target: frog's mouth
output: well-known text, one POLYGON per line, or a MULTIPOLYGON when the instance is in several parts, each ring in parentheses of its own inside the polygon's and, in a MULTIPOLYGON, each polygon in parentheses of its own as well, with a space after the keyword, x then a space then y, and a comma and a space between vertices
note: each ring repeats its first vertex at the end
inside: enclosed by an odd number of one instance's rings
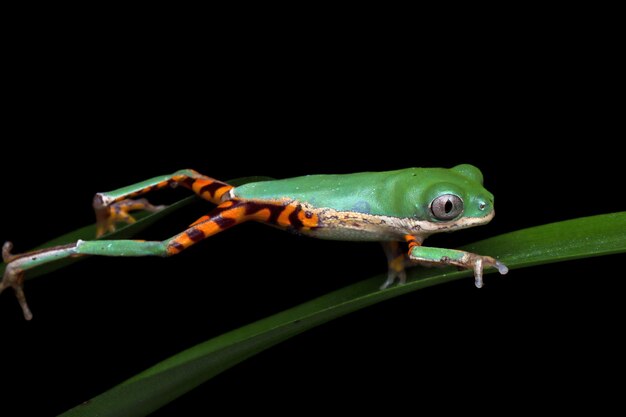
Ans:
POLYGON ((489 223, 495 217, 495 210, 493 210, 485 216, 479 217, 463 217, 459 219, 445 222, 433 223, 435 222, 423 222, 419 221, 411 227, 416 231, 430 233, 449 232, 464 229, 489 223))
POLYGON ((466 217, 462 218, 457 221, 453 222, 456 225, 458 229, 462 229, 485 224, 489 223, 493 219, 495 215, 495 210, 491 210, 491 212, 485 216, 481 217, 466 217))

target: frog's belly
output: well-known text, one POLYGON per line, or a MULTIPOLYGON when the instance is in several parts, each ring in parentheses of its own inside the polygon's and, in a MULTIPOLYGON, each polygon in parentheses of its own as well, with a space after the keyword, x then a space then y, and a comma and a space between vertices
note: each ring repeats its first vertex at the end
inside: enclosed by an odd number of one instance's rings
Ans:
POLYGON ((376 231, 364 230, 349 228, 320 228, 313 230, 302 233, 305 235, 321 239, 330 240, 353 241, 383 241, 402 240, 402 237, 397 234, 387 233, 383 233, 376 231))
POLYGON ((331 210, 322 210, 316 213, 318 216, 318 226, 307 231, 303 234, 322 239, 353 241, 378 241, 403 240, 403 236, 410 232, 405 221, 402 219, 384 216, 378 216, 360 213, 350 212, 343 212, 331 210))

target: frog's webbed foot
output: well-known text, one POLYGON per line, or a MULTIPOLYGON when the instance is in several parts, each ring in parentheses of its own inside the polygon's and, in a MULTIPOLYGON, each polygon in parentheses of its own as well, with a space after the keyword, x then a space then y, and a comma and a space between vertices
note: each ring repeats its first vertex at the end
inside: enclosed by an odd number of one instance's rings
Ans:
POLYGON ((162 205, 156 206, 149 203, 147 199, 143 198, 139 199, 126 199, 105 205, 100 196, 96 195, 93 205, 96 216, 97 226, 96 237, 99 237, 108 232, 115 232, 117 222, 123 222, 129 224, 135 223, 135 218, 130 215, 129 212, 143 210, 154 212, 164 209, 166 206, 162 205))
POLYGON ((30 321, 32 318, 32 314, 28 306, 23 288, 24 278, 24 272, 19 267, 16 262, 11 262, 19 256, 12 255, 10 252, 13 246, 11 242, 6 242, 2 248, 2 254, 3 260, 6 264, 6 268, 3 277, 2 281, 0 281, 0 294, 6 289, 10 287, 14 290, 25 319, 30 321))

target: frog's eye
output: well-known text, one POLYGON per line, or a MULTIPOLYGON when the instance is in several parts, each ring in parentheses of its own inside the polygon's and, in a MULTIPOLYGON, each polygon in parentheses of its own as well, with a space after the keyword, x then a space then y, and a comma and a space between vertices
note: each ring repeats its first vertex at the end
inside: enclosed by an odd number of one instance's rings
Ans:
POLYGON ((445 194, 436 198, 431 202, 430 209, 435 218, 442 220, 450 220, 455 218, 463 212, 463 200, 459 197, 453 194, 445 194))

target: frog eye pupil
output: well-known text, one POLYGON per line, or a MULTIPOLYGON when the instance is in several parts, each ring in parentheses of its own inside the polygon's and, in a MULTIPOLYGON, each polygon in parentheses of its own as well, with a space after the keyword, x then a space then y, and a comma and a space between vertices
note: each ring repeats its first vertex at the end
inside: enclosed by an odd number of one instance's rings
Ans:
POLYGON ((450 220, 459 216, 463 211, 463 200, 455 194, 444 194, 434 199, 430 205, 430 209, 435 219, 442 220, 450 220))

